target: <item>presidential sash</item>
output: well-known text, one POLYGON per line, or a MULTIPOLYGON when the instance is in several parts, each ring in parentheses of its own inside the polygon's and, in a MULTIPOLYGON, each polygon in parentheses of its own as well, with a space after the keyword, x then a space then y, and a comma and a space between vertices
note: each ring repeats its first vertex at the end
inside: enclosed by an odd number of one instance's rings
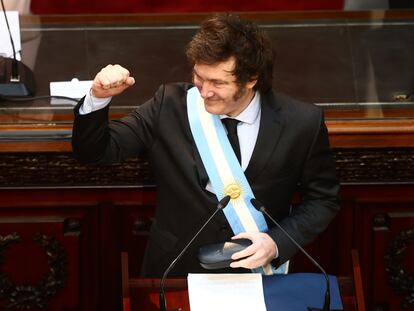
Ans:
MULTIPOLYGON (((188 117, 192 134, 214 191, 219 201, 225 196, 228 195, 232 198, 223 212, 235 235, 242 232, 266 232, 268 228, 263 214, 254 208, 250 201, 254 195, 241 167, 227 137, 224 127, 219 116, 208 113, 205 109, 204 102, 197 88, 194 87, 188 90, 187 97, 187 107, 188 117)), ((286 267, 280 267, 274 272, 271 265, 267 265, 258 270, 253 271, 266 274, 283 273, 286 267)))

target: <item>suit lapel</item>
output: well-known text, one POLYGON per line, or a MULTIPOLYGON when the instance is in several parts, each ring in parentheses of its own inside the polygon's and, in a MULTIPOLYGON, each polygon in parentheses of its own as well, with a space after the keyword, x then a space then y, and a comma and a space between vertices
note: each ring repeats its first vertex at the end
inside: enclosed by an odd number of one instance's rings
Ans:
POLYGON ((204 189, 206 186, 209 179, 208 175, 205 168, 198 150, 196 144, 194 143, 192 144, 193 154, 194 158, 198 174, 198 179, 200 186, 204 189))
POLYGON ((255 147, 250 161, 245 173, 245 174, 250 183, 257 177, 264 168, 270 157, 271 157, 278 142, 283 128, 283 121, 278 112, 280 108, 279 104, 274 97, 273 92, 269 92, 262 97, 261 110, 261 117, 259 131, 255 147))

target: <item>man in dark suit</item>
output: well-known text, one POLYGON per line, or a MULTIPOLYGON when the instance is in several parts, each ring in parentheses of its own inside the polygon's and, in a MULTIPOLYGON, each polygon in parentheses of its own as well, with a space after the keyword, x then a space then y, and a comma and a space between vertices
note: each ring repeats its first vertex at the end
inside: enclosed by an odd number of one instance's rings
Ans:
MULTIPOLYGON (((75 107, 75 119, 73 131, 73 150, 76 157, 87 162, 104 163, 118 161, 139 156, 145 152, 154 169, 157 183, 157 206, 144 261, 143 276, 160 277, 166 268, 202 224, 214 211, 218 202, 193 137, 187 115, 187 91, 194 86, 199 90, 206 111, 211 114, 238 119, 237 132, 240 148, 241 166, 256 198, 264 204, 271 215, 301 244, 308 243, 324 230, 340 208, 337 201, 338 184, 322 111, 316 106, 300 102, 277 94, 272 89, 273 53, 267 38, 255 25, 236 16, 224 14, 214 16, 204 21, 187 48, 187 56, 193 67, 193 84, 181 83, 163 85, 158 89, 153 98, 141 105, 132 113, 119 120, 108 121, 108 104, 112 96, 119 94, 135 83, 128 70, 118 65, 108 65, 96 75, 90 93, 75 107), (301 202, 291 210, 292 199, 295 192, 300 194, 301 202)), ((198 263, 197 252, 200 246, 229 240, 233 238, 246 238, 252 240, 252 245, 233 255, 230 271, 238 271, 256 268, 271 262, 276 265, 282 264, 293 256, 297 249, 280 230, 270 224, 268 232, 247 232, 234 235, 224 215, 221 211, 205 229, 172 270, 170 275, 185 275, 189 272, 205 272, 198 263)))

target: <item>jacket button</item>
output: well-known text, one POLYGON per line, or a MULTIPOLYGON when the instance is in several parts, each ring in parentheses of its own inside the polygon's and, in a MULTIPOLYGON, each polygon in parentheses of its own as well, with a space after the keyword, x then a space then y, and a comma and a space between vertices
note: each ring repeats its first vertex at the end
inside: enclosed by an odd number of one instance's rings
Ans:
POLYGON ((220 227, 221 232, 222 231, 227 231, 229 229, 228 225, 224 224, 220 227))

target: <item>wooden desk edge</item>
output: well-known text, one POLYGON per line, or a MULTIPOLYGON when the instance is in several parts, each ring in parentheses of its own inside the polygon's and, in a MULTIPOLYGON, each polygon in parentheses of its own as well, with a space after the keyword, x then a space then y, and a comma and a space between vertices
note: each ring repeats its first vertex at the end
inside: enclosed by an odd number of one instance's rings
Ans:
MULTIPOLYGON (((326 120, 328 130, 330 143, 332 148, 342 148, 346 149, 357 148, 389 148, 414 147, 414 119, 404 119, 400 120, 392 119, 386 119, 382 120, 326 120)), ((45 124, 23 125, 16 124, 12 125, 0 125, 1 136, 8 138, 0 142, 0 153, 21 152, 72 152, 70 139, 62 140, 33 139, 21 140, 12 140, 13 135, 26 131, 37 131, 40 133, 62 133, 71 131, 73 125, 69 124, 45 124)))

